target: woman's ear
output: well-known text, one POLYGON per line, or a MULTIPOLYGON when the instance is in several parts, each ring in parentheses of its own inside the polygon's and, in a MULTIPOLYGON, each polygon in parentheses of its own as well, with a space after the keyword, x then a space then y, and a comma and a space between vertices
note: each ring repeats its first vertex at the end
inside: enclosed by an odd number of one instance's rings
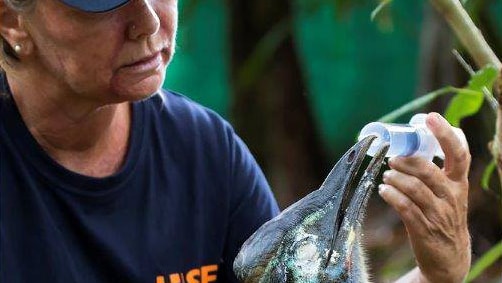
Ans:
POLYGON ((27 32, 24 20, 24 16, 19 12, 14 10, 7 5, 4 1, 0 1, 0 36, 4 39, 5 43, 9 44, 11 48, 15 51, 17 56, 21 57, 30 53, 33 48, 33 44, 28 32, 27 32))

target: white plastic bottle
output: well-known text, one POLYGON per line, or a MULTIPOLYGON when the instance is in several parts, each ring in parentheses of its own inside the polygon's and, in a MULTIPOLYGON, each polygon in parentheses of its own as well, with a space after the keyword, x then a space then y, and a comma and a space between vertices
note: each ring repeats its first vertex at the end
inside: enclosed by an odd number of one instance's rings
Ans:
MULTIPOLYGON (((386 157, 403 156, 420 156, 430 160, 435 156, 444 159, 444 154, 437 140, 432 133, 427 127, 425 123, 426 114, 421 113, 413 116, 408 124, 398 124, 377 122, 373 122, 366 125, 361 131, 358 140, 370 135, 376 135, 377 137, 373 142, 367 154, 373 157, 383 143, 389 142, 390 146, 388 151, 386 157)), ((454 127, 454 131, 457 136, 464 136, 462 130, 454 127)))

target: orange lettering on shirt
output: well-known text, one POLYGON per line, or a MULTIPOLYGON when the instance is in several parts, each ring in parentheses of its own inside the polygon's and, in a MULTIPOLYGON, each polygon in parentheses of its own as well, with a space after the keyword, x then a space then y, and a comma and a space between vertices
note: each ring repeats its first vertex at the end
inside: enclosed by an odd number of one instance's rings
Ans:
POLYGON ((156 279, 156 283, 165 283, 165 279, 164 276, 157 276, 156 279))
POLYGON ((198 269, 193 269, 188 272, 186 277, 187 281, 187 283, 200 283, 199 279, 201 274, 200 270, 198 269))
POLYGON ((176 274, 170 274, 169 277, 170 283, 180 283, 182 282, 181 279, 180 275, 175 273, 176 274))
POLYGON ((207 265, 209 266, 205 266, 201 267, 201 283, 207 283, 216 281, 217 277, 216 274, 214 274, 218 269, 218 265, 207 265))

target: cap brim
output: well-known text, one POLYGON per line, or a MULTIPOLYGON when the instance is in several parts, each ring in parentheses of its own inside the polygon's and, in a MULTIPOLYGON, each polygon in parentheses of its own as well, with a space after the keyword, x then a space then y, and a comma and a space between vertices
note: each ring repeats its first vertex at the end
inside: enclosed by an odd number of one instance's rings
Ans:
POLYGON ((117 8, 125 4, 131 0, 59 0, 67 5, 82 11, 87 12, 97 13, 102 12, 106 12, 117 8))

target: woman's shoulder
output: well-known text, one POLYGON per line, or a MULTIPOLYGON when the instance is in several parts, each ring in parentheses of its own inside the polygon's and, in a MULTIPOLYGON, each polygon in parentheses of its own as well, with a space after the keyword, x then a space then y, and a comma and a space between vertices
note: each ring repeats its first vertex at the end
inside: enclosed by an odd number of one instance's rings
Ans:
POLYGON ((229 126, 226 120, 213 110, 206 107, 194 101, 181 93, 170 90, 161 89, 149 99, 149 102, 153 108, 157 115, 167 116, 166 118, 173 119, 182 123, 196 123, 208 126, 209 125, 220 125, 225 127, 229 126))
POLYGON ((190 144, 198 141, 207 145, 211 144, 216 147, 229 146, 235 137, 235 132, 232 126, 222 117, 214 111, 177 92, 166 90, 161 90, 145 101, 146 106, 149 118, 158 132, 168 132, 176 135, 178 139, 190 144))

